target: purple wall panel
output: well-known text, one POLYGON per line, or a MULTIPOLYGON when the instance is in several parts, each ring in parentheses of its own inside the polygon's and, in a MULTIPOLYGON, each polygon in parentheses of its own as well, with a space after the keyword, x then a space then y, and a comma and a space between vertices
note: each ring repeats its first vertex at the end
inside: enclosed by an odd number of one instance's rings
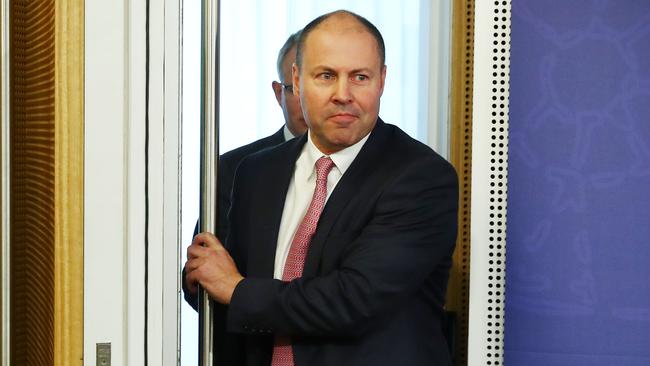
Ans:
POLYGON ((509 366, 596 365, 650 365, 650 0, 644 0, 553 0, 514 0, 512 4, 509 170, 505 342, 505 364, 509 366))

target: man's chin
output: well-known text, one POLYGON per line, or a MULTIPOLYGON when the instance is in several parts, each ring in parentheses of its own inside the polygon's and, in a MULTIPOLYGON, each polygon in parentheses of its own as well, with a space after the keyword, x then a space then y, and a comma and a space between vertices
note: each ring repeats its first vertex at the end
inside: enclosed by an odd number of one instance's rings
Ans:
POLYGON ((336 147, 339 150, 341 150, 351 146, 355 144, 360 141, 362 137, 346 134, 348 135, 342 136, 337 136, 331 140, 330 141, 331 145, 336 147))

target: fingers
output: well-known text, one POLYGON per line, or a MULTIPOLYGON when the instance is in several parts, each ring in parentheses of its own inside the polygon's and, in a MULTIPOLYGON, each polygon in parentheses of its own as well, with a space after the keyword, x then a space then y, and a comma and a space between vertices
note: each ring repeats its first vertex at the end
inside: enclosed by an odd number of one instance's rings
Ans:
POLYGON ((199 257, 192 259, 188 259, 185 265, 185 270, 188 274, 192 272, 201 266, 205 260, 201 257, 199 257))
POLYGON ((207 255, 207 253, 208 249, 198 244, 191 244, 187 249, 187 254, 186 252, 187 259, 188 261, 194 259, 202 257, 206 255, 207 255))
POLYGON ((196 273, 194 271, 197 267, 196 262, 188 260, 185 265, 184 270, 184 278, 186 290, 192 295, 196 295, 198 287, 198 282, 196 277, 196 273))
POLYGON ((188 261, 186 265, 186 277, 185 279, 187 287, 190 288, 195 292, 197 288, 201 283, 201 279, 203 276, 203 272, 204 270, 201 265, 200 261, 196 260, 197 261, 188 261))
POLYGON ((196 235, 193 240, 192 245, 199 245, 210 248, 216 249, 223 246, 219 239, 211 233, 207 232, 203 232, 196 235))
POLYGON ((202 233, 195 236, 192 243, 187 250, 187 260, 185 265, 186 285, 194 294, 198 285, 201 285, 210 295, 214 299, 223 304, 229 304, 235 286, 244 278, 239 272, 233 259, 217 238, 213 235, 209 233, 202 233))
POLYGON ((209 266, 214 266, 215 258, 225 256, 229 258, 230 256, 216 236, 208 232, 204 232, 196 235, 193 239, 192 243, 187 249, 187 260, 185 264, 185 270, 187 277, 187 283, 195 286, 200 283, 201 276, 201 267, 208 264, 208 262, 213 263, 209 266))
POLYGON ((217 237, 212 234, 207 232, 203 232, 198 234, 194 237, 191 245, 187 249, 187 258, 191 259, 203 256, 208 255, 208 251, 205 249, 222 250, 223 246, 217 237))

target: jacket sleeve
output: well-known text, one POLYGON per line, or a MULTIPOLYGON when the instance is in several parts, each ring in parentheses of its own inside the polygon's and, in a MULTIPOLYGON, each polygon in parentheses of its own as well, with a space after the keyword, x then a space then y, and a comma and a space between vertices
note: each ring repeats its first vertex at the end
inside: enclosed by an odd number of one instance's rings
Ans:
POLYGON ((229 331, 252 334, 270 333, 293 336, 303 335, 320 336, 353 336, 362 334, 373 318, 388 315, 399 307, 400 303, 421 289, 426 279, 442 266, 447 271, 455 243, 457 228, 457 201, 458 191, 456 174, 451 166, 438 160, 426 158, 411 164, 383 188, 376 201, 367 203, 372 212, 370 221, 348 245, 337 269, 321 276, 300 278, 290 282, 269 279, 247 278, 239 283, 233 295, 228 314, 227 325, 229 331))

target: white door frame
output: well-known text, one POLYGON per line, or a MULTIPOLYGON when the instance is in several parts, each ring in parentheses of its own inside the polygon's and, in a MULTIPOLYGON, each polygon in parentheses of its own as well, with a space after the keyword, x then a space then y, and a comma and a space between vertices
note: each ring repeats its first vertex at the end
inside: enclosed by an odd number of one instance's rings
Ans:
POLYGON ((90 0, 85 3, 85 121, 84 185, 84 365, 96 365, 96 347, 98 343, 111 343, 111 362, 123 365, 178 365, 179 248, 180 228, 180 66, 180 0, 147 1, 143 0, 112 2, 90 0))

